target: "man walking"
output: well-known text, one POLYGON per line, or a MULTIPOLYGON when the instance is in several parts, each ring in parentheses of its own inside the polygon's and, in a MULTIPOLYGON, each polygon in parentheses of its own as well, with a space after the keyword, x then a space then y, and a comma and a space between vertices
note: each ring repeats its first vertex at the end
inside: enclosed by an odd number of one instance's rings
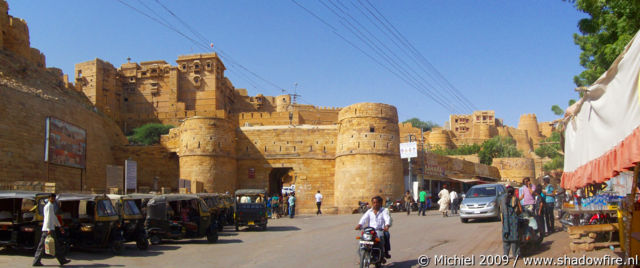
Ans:
POLYGON ((288 206, 289 214, 290 218, 294 218, 295 212, 295 200, 296 202, 295 194, 296 193, 292 192, 288 199, 289 208, 288 206))
POLYGON ((405 206, 407 213, 407 215, 410 215, 411 210, 411 206, 414 201, 412 196, 410 192, 411 191, 406 191, 404 198, 405 206))
POLYGON ((319 190, 318 190, 316 194, 315 195, 316 203, 317 207, 317 211, 316 215, 318 215, 322 214, 321 209, 321 205, 323 198, 323 197, 319 190))
MULTIPOLYGON (((35 258, 33 262, 33 266, 44 266, 40 261, 44 253, 45 241, 48 236, 50 236, 54 239, 55 243, 55 256, 62 267, 63 265, 71 262, 62 255, 63 251, 59 240, 56 233, 56 227, 60 227, 61 225, 58 219, 55 214, 55 194, 51 194, 48 199, 48 203, 44 207, 44 213, 43 217, 44 217, 42 229, 42 233, 39 244, 35 253, 35 258)), ((64 229, 60 229, 60 233, 64 233, 64 229)))
POLYGON ((453 215, 457 213, 458 196, 456 191, 453 188, 450 193, 450 206, 451 214, 453 215))
POLYGON ((554 232, 554 217, 555 197, 556 195, 554 187, 550 183, 550 178, 548 175, 543 178, 544 185, 543 188, 543 193, 545 197, 545 203, 543 211, 544 220, 547 230, 547 234, 554 232))
POLYGON ((420 215, 425 216, 426 210, 426 206, 425 204, 426 200, 426 196, 427 194, 424 188, 424 186, 419 193, 419 210, 418 215, 420 215))

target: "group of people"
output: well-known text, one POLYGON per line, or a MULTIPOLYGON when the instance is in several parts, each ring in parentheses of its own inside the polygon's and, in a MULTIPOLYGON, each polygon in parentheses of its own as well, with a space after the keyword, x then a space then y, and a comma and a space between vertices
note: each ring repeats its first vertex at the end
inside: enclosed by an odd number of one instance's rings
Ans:
POLYGON ((277 194, 267 198, 267 208, 269 217, 277 219, 286 215, 290 217, 290 218, 294 218, 295 214, 296 197, 294 192, 290 193, 283 194, 278 195, 277 194))
MULTIPOLYGON (((443 213, 443 217, 448 217, 448 211, 450 210, 452 214, 457 214, 460 202, 461 201, 456 191, 454 190, 449 191, 446 183, 438 194, 439 201, 437 202, 439 206, 439 211, 443 213)), ((431 204, 431 193, 427 192, 423 186, 418 195, 418 215, 426 216, 426 210, 430 208, 431 204)), ((408 215, 410 215, 412 205, 415 201, 410 191, 406 191, 404 198, 405 206, 408 215)))
POLYGON ((511 187, 507 187, 506 197, 502 199, 502 222, 503 224, 502 233, 504 254, 508 256, 510 249, 514 257, 520 255, 520 247, 519 243, 522 230, 520 230, 518 223, 520 214, 524 213, 534 217, 538 225, 539 235, 542 237, 554 232, 554 214, 556 190, 550 183, 550 177, 546 175, 543 179, 543 185, 534 185, 529 177, 523 178, 523 186, 517 189, 511 187))

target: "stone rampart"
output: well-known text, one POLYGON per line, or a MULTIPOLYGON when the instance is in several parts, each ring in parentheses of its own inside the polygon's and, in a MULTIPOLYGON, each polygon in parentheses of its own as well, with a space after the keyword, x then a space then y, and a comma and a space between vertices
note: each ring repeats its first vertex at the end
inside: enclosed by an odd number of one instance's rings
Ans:
POLYGON ((402 173, 402 165, 399 155, 399 135, 397 113, 396 108, 390 105, 375 103, 359 103, 344 108, 340 111, 339 120, 338 144, 336 149, 335 172, 335 203, 339 213, 349 213, 358 206, 358 201, 370 200, 372 196, 377 195, 393 197, 401 196, 403 190, 402 173))
POLYGON ((529 177, 534 180, 535 176, 535 164, 534 159, 528 158, 494 158, 492 165, 493 166, 499 169, 502 179, 506 181, 511 181, 522 182, 523 177, 529 177))

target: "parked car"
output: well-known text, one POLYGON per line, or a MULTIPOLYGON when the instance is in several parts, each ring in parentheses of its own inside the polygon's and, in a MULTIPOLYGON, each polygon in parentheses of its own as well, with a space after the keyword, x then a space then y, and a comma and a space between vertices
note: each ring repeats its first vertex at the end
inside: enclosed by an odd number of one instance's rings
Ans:
POLYGON ((476 185, 469 189, 460 205, 459 214, 460 212, 460 218, 463 223, 467 223, 469 219, 492 218, 500 220, 500 199, 507 189, 501 184, 482 184, 480 185, 476 185))

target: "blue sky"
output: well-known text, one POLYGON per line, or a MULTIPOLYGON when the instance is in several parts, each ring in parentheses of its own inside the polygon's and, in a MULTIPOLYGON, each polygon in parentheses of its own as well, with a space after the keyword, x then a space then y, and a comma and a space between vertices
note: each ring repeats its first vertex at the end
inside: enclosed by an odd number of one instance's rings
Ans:
MULTIPOLYGON (((35 1, 9 0, 10 15, 25 19, 29 26, 32 46, 41 50, 47 56, 47 65, 61 68, 72 77, 74 64, 96 58, 108 61, 118 67, 129 57, 134 61, 165 60, 174 65, 178 55, 208 52, 206 44, 213 43, 216 50, 221 50, 240 65, 225 61, 228 76, 236 88, 247 88, 250 94, 280 95, 280 87, 293 91, 295 82, 303 103, 325 106, 343 107, 360 102, 384 102, 398 107, 400 120, 416 117, 442 124, 447 120, 452 108, 457 114, 470 111, 454 96, 446 95, 446 109, 405 82, 416 80, 413 85, 424 91, 447 92, 444 86, 429 79, 436 76, 419 65, 420 61, 404 47, 393 45, 401 41, 383 33, 384 27, 369 22, 376 18, 362 15, 369 2, 467 99, 480 110, 492 110, 509 125, 516 127, 521 113, 537 113, 539 121, 549 121, 557 118, 550 110, 551 105, 558 104, 565 108, 570 98, 576 98, 572 77, 582 71, 578 58, 580 49, 572 42, 578 20, 586 15, 575 10, 571 3, 559 0, 535 1, 508 0, 498 1, 417 1, 345 0, 296 1, 333 27, 326 25, 291 1, 179 1, 157 0, 206 39, 196 44, 117 1, 35 1), (385 53, 401 67, 388 63, 346 28, 349 23, 360 33, 372 32, 371 42, 379 41, 390 49, 385 53), (390 71, 402 74, 403 70, 412 75, 400 79, 390 71), (255 73, 269 82, 263 81, 249 72, 255 73), (375 61, 359 51, 366 51, 375 61), (348 40, 358 48, 347 43, 340 36, 348 40)), ((200 40, 153 0, 124 1, 153 17, 157 14, 184 34, 200 40)))

